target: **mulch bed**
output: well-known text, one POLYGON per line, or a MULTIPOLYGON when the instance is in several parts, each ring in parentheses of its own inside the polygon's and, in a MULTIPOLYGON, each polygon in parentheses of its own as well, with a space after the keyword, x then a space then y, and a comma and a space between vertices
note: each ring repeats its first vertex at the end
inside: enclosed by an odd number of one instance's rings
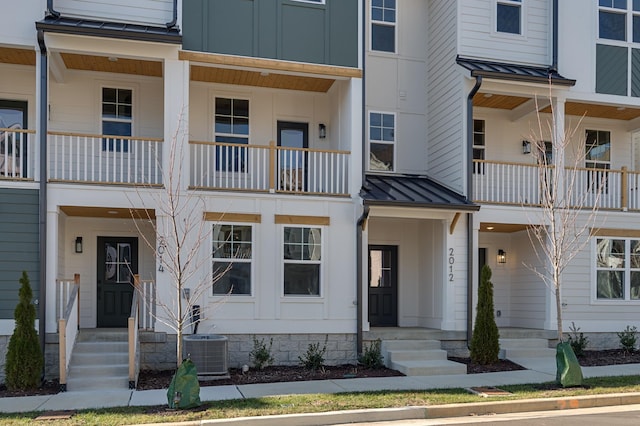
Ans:
MULTIPOLYGON (((231 369, 229 379, 212 380, 200 382, 200 386, 237 385, 244 384, 336 379, 371 377, 384 377, 403 376, 397 371, 385 368, 373 369, 365 369, 352 365, 342 365, 338 366, 328 366, 321 370, 313 371, 295 366, 271 366, 261 370, 252 369, 244 375, 240 369, 231 369)), ((629 353, 619 349, 614 350, 586 351, 584 355, 578 358, 581 366, 595 366, 640 363, 640 351, 629 353)), ((162 389, 167 389, 174 372, 175 371, 141 371, 137 390, 162 389)), ((468 374, 521 370, 525 368, 507 360, 500 360, 497 364, 487 365, 479 365, 471 362, 470 358, 450 357, 450 360, 466 364, 468 374)), ((0 385, 0 397, 12 397, 55 394, 59 392, 58 380, 47 381, 38 389, 27 391, 8 391, 4 385, 0 385)))

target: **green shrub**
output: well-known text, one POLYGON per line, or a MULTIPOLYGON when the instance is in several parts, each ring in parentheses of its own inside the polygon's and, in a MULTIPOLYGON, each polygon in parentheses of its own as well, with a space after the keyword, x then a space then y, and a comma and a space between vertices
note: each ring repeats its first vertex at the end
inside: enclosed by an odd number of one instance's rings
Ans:
POLYGON ((19 302, 14 311, 15 328, 8 345, 5 367, 5 379, 7 388, 11 390, 25 390, 38 388, 41 383, 41 376, 44 362, 37 333, 35 328, 36 310, 32 302, 33 294, 27 274, 24 270, 19 281, 21 285, 19 291, 19 302))
POLYGON ((573 350, 574 354, 578 357, 584 356, 584 352, 589 342, 588 338, 584 336, 583 332, 580 332, 580 328, 575 326, 574 321, 569 328, 571 332, 568 336, 568 340, 573 350))
POLYGON ((377 339, 369 344, 361 355, 358 360, 360 364, 367 368, 379 368, 383 367, 383 357, 381 351, 381 340, 377 339))
POLYGON ((635 326, 631 327, 627 325, 626 329, 621 332, 617 333, 620 340, 620 344, 623 350, 628 353, 631 353, 635 351, 637 340, 637 327, 635 326))
POLYGON ((494 316, 493 291, 493 286, 490 280, 491 276, 491 270, 488 265, 484 265, 481 271, 481 278, 478 290, 478 298, 476 320, 474 327, 470 348, 470 357, 473 362, 483 365, 492 364, 498 362, 499 348, 499 333, 494 316))
POLYGON ((310 370, 317 370, 323 367, 325 360, 324 356, 326 352, 326 347, 328 336, 327 337, 324 344, 321 349, 319 342, 309 344, 306 352, 301 356, 299 356, 299 360, 303 367, 310 370))
POLYGON ((273 338, 270 338, 269 342, 268 347, 264 339, 258 340, 254 335, 253 340, 253 348, 249 355, 255 369, 261 370, 265 367, 270 365, 274 362, 274 358, 271 353, 273 338))

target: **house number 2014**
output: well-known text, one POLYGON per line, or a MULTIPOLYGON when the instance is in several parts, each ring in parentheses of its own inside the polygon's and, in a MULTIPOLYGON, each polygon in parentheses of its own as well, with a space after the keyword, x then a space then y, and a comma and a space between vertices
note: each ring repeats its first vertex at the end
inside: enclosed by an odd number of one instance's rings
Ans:
POLYGON ((454 269, 455 259, 454 250, 453 248, 449 248, 448 266, 449 270, 449 275, 448 273, 449 278, 449 282, 453 282, 454 280, 454 272, 453 274, 454 269))

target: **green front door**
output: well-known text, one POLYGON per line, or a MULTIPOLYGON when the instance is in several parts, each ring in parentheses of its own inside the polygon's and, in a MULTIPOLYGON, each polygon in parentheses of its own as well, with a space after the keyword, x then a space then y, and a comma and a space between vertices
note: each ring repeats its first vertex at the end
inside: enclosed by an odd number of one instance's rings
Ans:
POLYGON ((126 327, 130 312, 134 289, 133 285, 134 281, 133 276, 138 273, 138 239, 131 237, 97 237, 97 327, 126 327))

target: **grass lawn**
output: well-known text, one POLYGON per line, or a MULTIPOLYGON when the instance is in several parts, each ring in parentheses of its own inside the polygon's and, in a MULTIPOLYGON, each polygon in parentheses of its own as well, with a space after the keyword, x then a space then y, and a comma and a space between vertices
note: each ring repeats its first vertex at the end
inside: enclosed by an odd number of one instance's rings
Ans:
MULTIPOLYGON (((321 412, 357 409, 402 407, 407 406, 424 406, 456 403, 485 402, 496 400, 470 394, 462 389, 448 389, 446 390, 411 391, 389 391, 356 393, 300 395, 211 402, 204 403, 198 409, 181 411, 172 411, 164 407, 127 407, 77 411, 70 419, 42 421, 43 425, 116 425, 173 422, 266 415, 321 412)), ((501 389, 511 392, 512 396, 498 397, 502 400, 561 397, 626 392, 640 392, 640 376, 625 376, 621 377, 593 378, 584 380, 584 388, 557 389, 549 384, 520 385, 502 386, 501 389)), ((17 414, 0 414, 0 425, 32 425, 40 413, 33 412, 17 414)))

